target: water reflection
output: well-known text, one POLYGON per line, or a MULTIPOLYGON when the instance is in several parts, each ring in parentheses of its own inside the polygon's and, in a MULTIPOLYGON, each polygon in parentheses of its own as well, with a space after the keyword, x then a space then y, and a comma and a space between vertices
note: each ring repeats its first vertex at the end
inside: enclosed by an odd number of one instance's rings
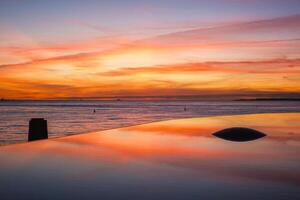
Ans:
POLYGON ((230 193, 233 199, 271 199, 275 196, 290 199, 296 199, 300 186, 300 137, 299 128, 300 114, 271 114, 230 116, 207 118, 198 118, 167 121, 88 134, 72 136, 53 140, 35 142, 28 144, 21 144, 0 148, 0 175, 1 195, 8 195, 11 185, 6 184, 14 182, 15 190, 12 194, 17 194, 20 188, 26 187, 27 194, 34 193, 33 188, 40 188, 38 193, 47 194, 48 188, 43 188, 43 182, 46 186, 53 185, 63 189, 51 191, 51 197, 55 198, 57 194, 66 197, 81 197, 88 193, 89 197, 108 198, 128 197, 146 199, 173 199, 184 194, 184 199, 197 199, 204 197, 211 199, 220 199, 227 198, 226 194, 230 193), (214 137, 211 133, 230 127, 245 127, 245 126, 267 133, 267 137, 247 143, 231 143, 214 137), (19 180, 15 182, 11 180, 19 180))

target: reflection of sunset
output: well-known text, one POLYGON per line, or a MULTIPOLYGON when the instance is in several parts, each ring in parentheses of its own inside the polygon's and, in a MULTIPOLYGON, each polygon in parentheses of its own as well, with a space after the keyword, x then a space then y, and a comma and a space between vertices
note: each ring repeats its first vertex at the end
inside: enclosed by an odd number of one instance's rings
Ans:
POLYGON ((185 119, 160 122, 87 134, 72 136, 45 141, 36 142, 28 144, 21 144, 3 147, 1 157, 6 159, 7 161, 13 158, 10 162, 15 162, 19 164, 18 157, 22 155, 22 163, 28 163, 23 160, 34 162, 40 159, 40 155, 60 158, 67 162, 77 161, 84 159, 86 163, 95 162, 104 163, 112 165, 116 168, 120 165, 124 168, 129 167, 130 163, 141 162, 145 162, 152 165, 163 166, 168 166, 180 169, 184 169, 193 174, 231 177, 233 179, 239 179, 248 178, 256 180, 268 179, 266 180, 285 182, 289 184, 299 184, 300 181, 295 173, 291 173, 288 169, 298 164, 290 166, 289 161, 299 161, 299 145, 300 140, 298 131, 299 127, 295 122, 299 120, 299 114, 289 114, 264 114, 185 119), (228 127, 241 126, 247 126, 267 133, 266 137, 258 140, 244 143, 235 143, 222 140, 211 135, 215 131, 228 127), (269 168, 273 172, 270 172, 263 167, 263 162, 269 162, 269 168), (240 163, 244 163, 244 167, 240 168, 240 163), (280 177, 275 176, 280 173, 280 177), (276 156, 276 160, 272 159, 276 156))

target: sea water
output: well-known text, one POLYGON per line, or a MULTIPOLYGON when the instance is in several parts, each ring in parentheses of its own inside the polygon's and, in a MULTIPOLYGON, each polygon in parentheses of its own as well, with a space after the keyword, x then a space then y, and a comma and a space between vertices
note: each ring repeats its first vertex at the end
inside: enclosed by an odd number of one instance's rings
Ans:
POLYGON ((49 138, 76 134, 140 124, 163 120, 207 116, 230 115, 256 113, 293 112, 300 112, 300 101, 212 101, 208 102, 204 101, 94 101, 85 101, 0 101, 0 145, 22 142, 27 140, 28 127, 28 123, 31 118, 45 118, 48 122, 49 138))

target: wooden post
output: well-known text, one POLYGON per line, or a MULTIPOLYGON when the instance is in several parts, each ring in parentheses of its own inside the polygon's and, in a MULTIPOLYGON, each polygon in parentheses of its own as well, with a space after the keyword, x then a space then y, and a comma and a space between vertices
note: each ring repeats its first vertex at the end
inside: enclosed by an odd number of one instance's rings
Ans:
POLYGON ((32 118, 29 122, 29 128, 28 137, 28 141, 33 141, 43 139, 47 139, 48 137, 47 120, 46 120, 43 118, 32 118))

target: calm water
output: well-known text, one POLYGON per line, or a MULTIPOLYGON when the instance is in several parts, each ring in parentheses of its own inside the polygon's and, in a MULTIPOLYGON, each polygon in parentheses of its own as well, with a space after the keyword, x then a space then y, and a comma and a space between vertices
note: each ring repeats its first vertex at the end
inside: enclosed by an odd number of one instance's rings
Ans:
POLYGON ((38 199, 48 200, 70 199, 74 200, 89 199, 108 199, 129 200, 133 199, 152 200, 197 200, 201 199, 216 200, 298 200, 300 188, 300 113, 279 113, 275 114, 265 114, 243 115, 183 119, 166 121, 85 134, 40 141, 33 144, 25 143, 18 145, 8 145, 0 148, 0 193, 1 199, 25 200, 38 199), (246 126, 266 133, 265 137, 246 142, 234 142, 216 137, 210 133, 229 127, 246 126))
POLYGON ((300 102, 294 101, 280 101, 236 102, 232 101, 222 102, 184 101, 5 101, 0 103, 0 144, 7 144, 21 142, 27 140, 28 124, 29 118, 40 117, 48 119, 49 136, 54 137, 82 133, 91 131, 108 129, 163 120, 193 117, 240 114, 257 113, 282 112, 300 112, 300 102), (92 113, 95 108, 97 113, 92 113), (187 110, 183 111, 186 105, 187 110))

